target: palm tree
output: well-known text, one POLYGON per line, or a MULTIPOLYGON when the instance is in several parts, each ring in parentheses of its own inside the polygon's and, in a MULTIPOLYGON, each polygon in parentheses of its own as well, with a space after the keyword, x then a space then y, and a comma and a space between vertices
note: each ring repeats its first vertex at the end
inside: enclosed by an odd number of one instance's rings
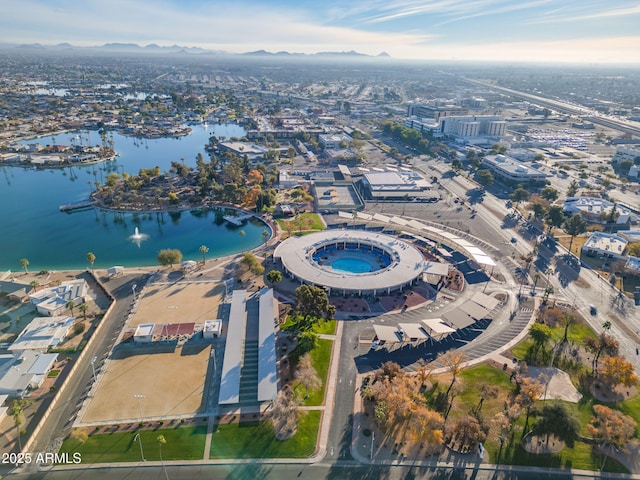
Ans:
POLYGON ((87 255, 87 259, 90 264, 90 265, 92 269, 96 258, 95 254, 93 252, 89 252, 87 255))
POLYGON ((65 304, 66 308, 70 310, 71 314, 72 317, 73 315, 73 309, 74 309, 76 305, 74 301, 72 299, 65 304))
POLYGON ((563 228, 571 237, 569 247, 568 249, 571 254, 571 249, 573 242, 575 236, 583 233, 586 231, 587 223, 583 220, 582 215, 578 213, 574 215, 564 222, 563 228))
POLYGON ((21 451, 22 450, 21 437, 20 426, 23 422, 23 413, 24 409, 28 404, 27 400, 21 399, 16 399, 12 402, 9 414, 13 419, 16 427, 18 444, 18 450, 21 451))
POLYGON ((88 306, 85 302, 78 307, 79 309, 83 314, 83 317, 85 321, 87 317, 87 315, 88 306))
POLYGON ((207 246, 203 245, 201 245, 199 249, 199 250, 202 255, 202 260, 203 266, 206 262, 206 253, 208 253, 209 249, 207 246))
POLYGON ((263 235, 263 242, 266 243, 270 235, 270 232, 267 230, 263 230, 262 237, 263 235))
POLYGON ((28 273, 29 260, 26 258, 21 258, 20 261, 21 267, 24 269, 25 273, 28 273))
POLYGON ((239 235, 241 236, 242 248, 242 253, 244 253, 244 237, 246 236, 246 232, 244 230, 240 230, 239 235))
POLYGON ((39 282, 36 280, 34 280, 30 282, 30 286, 35 290, 40 286, 39 282))
POLYGON ((166 470, 162 456, 162 445, 168 443, 163 435, 159 435, 155 438, 158 443, 159 447, 159 453, 160 459, 165 477, 167 480, 169 479, 168 474, 166 470))

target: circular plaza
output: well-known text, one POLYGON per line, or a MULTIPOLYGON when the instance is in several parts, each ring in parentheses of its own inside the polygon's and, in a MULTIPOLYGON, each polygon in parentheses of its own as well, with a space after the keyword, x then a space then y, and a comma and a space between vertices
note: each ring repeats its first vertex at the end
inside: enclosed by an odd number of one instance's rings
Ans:
POLYGON ((344 294, 371 295, 388 294, 411 285, 421 278, 424 268, 424 258, 421 252, 413 246, 392 236, 380 233, 355 230, 328 230, 299 237, 291 237, 282 242, 274 251, 274 261, 281 262, 284 272, 292 278, 303 283, 327 288, 330 294, 344 294))

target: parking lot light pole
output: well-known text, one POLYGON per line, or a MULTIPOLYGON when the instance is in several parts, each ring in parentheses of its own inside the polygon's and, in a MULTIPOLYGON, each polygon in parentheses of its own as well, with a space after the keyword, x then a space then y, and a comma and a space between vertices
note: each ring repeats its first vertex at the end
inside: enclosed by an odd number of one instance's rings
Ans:
POLYGON ((91 364, 93 373, 94 383, 98 382, 97 381, 96 373, 95 368, 95 364, 97 360, 97 358, 98 357, 94 356, 91 361, 91 364))
POLYGON ((143 462, 147 460, 144 457, 143 449, 140 435, 141 434, 137 433, 134 438, 134 442, 137 440, 139 443, 141 454, 141 458, 143 462))
POLYGON ((145 397, 145 395, 135 394, 133 397, 138 400, 139 410, 140 418, 141 423, 143 419, 142 408, 142 401, 145 397))

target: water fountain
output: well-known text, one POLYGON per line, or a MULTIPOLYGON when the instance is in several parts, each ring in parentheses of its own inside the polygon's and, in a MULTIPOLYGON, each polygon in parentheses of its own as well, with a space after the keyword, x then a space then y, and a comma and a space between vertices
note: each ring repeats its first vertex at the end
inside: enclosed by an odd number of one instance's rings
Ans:
POLYGON ((146 240, 150 237, 149 236, 148 234, 140 233, 138 227, 135 227, 134 234, 129 237, 129 240, 136 244, 139 248, 141 245, 142 241, 146 240))

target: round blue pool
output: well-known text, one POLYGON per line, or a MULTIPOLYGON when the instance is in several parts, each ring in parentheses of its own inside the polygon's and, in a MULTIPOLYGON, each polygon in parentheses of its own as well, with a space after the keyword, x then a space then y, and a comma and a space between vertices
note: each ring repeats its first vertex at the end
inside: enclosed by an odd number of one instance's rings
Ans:
POLYGON ((344 273, 354 275, 379 271, 388 267, 391 263, 391 258, 388 253, 380 249, 369 247, 353 245, 346 243, 340 246, 332 245, 324 247, 315 251, 312 256, 314 262, 320 267, 340 273, 344 273))
POLYGON ((370 263, 363 259, 355 258, 340 258, 342 259, 337 259, 330 264, 331 269, 336 271, 353 274, 364 273, 371 272, 374 267, 370 263))

